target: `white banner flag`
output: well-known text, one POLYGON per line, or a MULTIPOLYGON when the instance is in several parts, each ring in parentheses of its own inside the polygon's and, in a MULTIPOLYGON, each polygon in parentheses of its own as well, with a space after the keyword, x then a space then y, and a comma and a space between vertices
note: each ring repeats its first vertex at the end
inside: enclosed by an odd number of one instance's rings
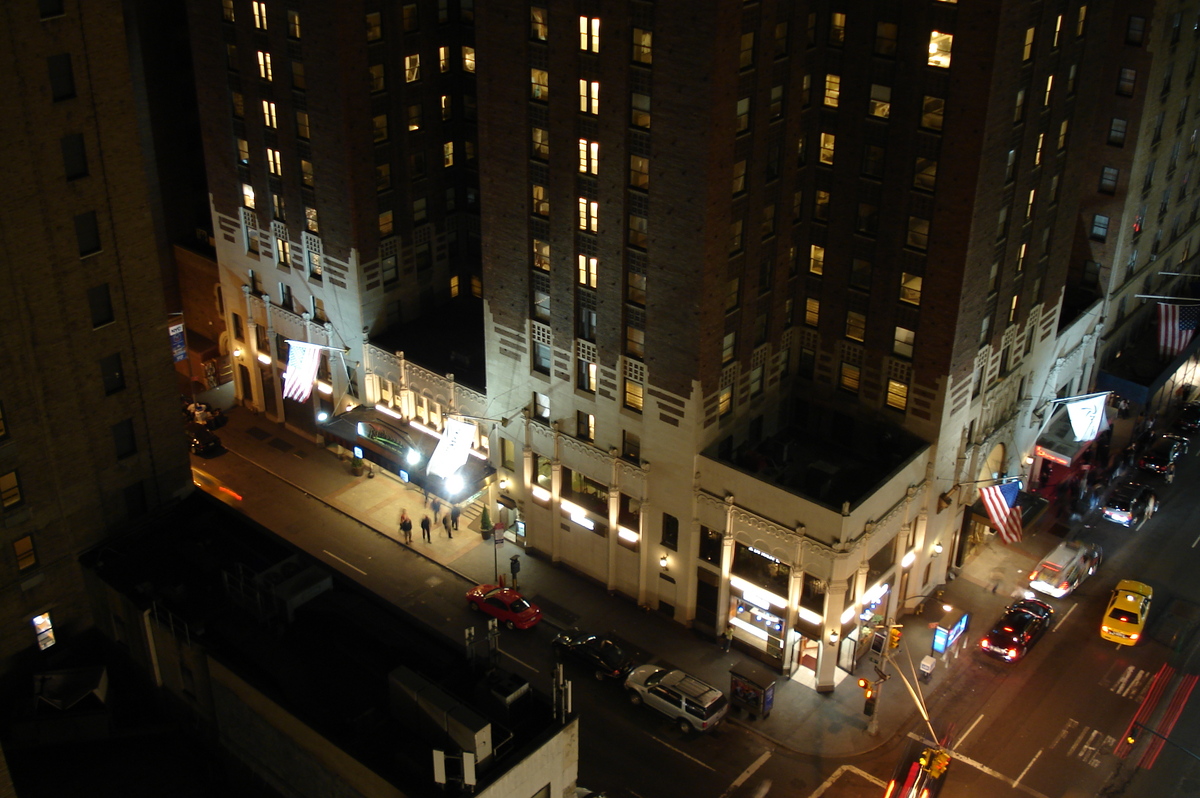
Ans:
POLYGON ((427 471, 439 477, 446 478, 456 472, 466 461, 474 441, 476 428, 475 424, 446 418, 441 439, 431 457, 427 466, 427 471))
POLYGON ((1076 441, 1089 441, 1095 439, 1100 430, 1101 423, 1104 418, 1105 404, 1108 394, 1107 393, 1066 404, 1067 410, 1075 436, 1076 441))
POLYGON ((283 398, 291 398, 298 402, 305 402, 309 398, 321 360, 321 351, 323 347, 296 342, 289 342, 288 368, 283 377, 285 386, 283 398))

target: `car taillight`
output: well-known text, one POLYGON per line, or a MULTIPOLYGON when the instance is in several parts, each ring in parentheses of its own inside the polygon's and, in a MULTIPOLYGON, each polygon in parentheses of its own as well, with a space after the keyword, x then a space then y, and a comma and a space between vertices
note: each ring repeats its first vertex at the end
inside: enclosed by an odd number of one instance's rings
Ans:
POLYGON ((980 647, 986 649, 988 648, 988 642, 986 638, 982 638, 980 642, 980 647))
POLYGON ((1007 652, 1007 659, 1014 659, 1018 653, 1016 649, 1009 649, 1007 652))
POLYGON ((896 784, 897 783, 893 780, 889 782, 887 789, 885 793, 884 798, 890 798, 894 791, 896 784))
POLYGON ((1069 582, 1065 581, 1059 585, 1059 589, 1064 591, 1068 589, 1069 587, 1069 582))
POLYGON ((1139 639, 1139 635, 1137 633, 1133 633, 1130 635, 1130 639, 1135 640, 1139 639))
POLYGON ((921 798, 929 798, 930 793, 928 788, 924 788, 921 793, 921 798))
POLYGON ((1034 581, 1038 576, 1039 575, 1038 571, 1034 570, 1036 571, 1031 571, 1028 577, 1030 581, 1034 581))

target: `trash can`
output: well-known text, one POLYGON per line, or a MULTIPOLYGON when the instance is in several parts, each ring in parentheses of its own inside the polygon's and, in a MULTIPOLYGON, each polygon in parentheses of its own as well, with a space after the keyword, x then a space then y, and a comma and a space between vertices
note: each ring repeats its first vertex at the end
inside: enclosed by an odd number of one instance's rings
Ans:
POLYGON ((749 661, 737 664, 730 668, 730 701, 733 708, 746 710, 752 720, 758 717, 766 719, 772 710, 775 685, 775 674, 749 661))

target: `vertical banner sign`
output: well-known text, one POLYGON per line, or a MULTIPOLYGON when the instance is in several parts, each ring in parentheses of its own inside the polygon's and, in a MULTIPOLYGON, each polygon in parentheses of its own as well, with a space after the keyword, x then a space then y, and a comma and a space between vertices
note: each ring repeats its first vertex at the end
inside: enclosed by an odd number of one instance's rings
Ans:
POLYGON ((427 471, 444 479, 456 472, 466 461, 474 441, 476 426, 472 423, 467 423, 453 419, 446 419, 441 439, 429 461, 427 471))
POLYGON ((174 362, 180 362, 187 359, 187 350, 183 323, 170 324, 169 333, 174 362))

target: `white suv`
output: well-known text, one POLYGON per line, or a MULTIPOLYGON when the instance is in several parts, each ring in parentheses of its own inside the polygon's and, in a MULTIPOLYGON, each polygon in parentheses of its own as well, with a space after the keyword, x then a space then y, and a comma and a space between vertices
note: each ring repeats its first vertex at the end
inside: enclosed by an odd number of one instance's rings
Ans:
POLYGON ((634 669, 626 679, 625 686, 631 702, 636 705, 644 703, 671 717, 684 734, 693 730, 708 731, 717 726, 728 710, 728 699, 720 690, 680 670, 669 670, 653 665, 643 665, 634 669))

